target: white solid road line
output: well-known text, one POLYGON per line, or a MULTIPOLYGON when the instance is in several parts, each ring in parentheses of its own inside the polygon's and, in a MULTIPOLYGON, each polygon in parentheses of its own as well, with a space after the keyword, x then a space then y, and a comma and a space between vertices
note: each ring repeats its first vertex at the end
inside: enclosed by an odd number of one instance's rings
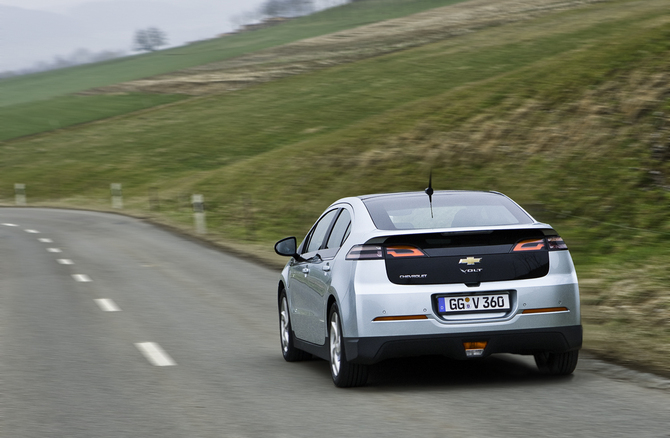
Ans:
POLYGON ((25 229, 24 231, 28 233, 37 234, 41 233, 40 232, 40 231, 32 229, 25 229))
POLYGON ((150 363, 155 366, 173 366, 177 364, 174 361, 158 344, 151 342, 146 342, 142 343, 135 343, 135 345, 150 363))
POLYGON ((68 259, 57 259, 58 263, 64 265, 72 265, 75 263, 72 260, 68 259))
POLYGON ((38 238, 39 242, 46 243, 53 243, 53 240, 49 238, 38 238))
POLYGON ((61 249, 57 248, 47 248, 47 251, 53 253, 61 253, 62 251, 61 249))
POLYGON ((82 274, 73 274, 72 276, 76 281, 81 282, 90 282, 92 281, 91 278, 86 275, 82 274))
POLYGON ((121 310, 111 299, 95 299, 95 301, 101 309, 102 310, 108 312, 117 312, 121 310))

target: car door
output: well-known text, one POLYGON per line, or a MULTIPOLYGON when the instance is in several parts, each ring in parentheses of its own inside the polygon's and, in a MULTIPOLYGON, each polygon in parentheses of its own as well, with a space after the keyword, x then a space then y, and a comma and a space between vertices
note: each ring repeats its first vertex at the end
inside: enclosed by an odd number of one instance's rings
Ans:
POLYGON ((319 338, 318 329, 315 325, 315 315, 312 314, 317 305, 314 301, 318 300, 316 291, 317 287, 313 283, 315 277, 309 275, 312 270, 320 268, 314 266, 316 261, 322 261, 318 253, 326 241, 332 228, 333 223, 340 210, 336 207, 323 214, 309 232, 301 248, 301 256, 304 260, 295 262, 289 269, 289 287, 291 298, 291 315, 293 331, 298 338, 310 342, 314 342, 319 338))
POLYGON ((345 208, 340 208, 337 213, 337 218, 329 231, 323 243, 315 256, 309 261, 309 271, 307 275, 309 290, 305 300, 306 310, 306 323, 309 327, 308 341, 320 345, 325 342, 327 330, 326 319, 326 307, 333 274, 336 270, 336 262, 335 258, 343 242, 348 235, 351 225, 351 213, 345 208))

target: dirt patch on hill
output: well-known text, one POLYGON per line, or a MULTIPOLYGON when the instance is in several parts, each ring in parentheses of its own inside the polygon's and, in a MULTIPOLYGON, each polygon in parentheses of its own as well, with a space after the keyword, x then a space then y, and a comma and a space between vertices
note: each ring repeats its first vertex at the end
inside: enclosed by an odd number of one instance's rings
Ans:
POLYGON ((176 93, 192 95, 203 95, 237 90, 255 84, 409 48, 499 25, 529 19, 554 11, 576 8, 605 0, 474 0, 431 10, 398 19, 389 20, 339 32, 303 40, 239 57, 149 78, 88 90, 82 94, 101 94, 135 92, 158 93, 176 93))

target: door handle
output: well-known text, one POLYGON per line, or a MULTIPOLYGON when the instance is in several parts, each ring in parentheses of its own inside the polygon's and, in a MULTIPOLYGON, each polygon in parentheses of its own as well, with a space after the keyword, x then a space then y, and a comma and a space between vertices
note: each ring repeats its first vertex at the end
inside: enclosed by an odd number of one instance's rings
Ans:
POLYGON ((305 275, 309 274, 310 270, 309 271, 309 267, 304 267, 302 270, 302 271, 305 275))
POLYGON ((331 269, 330 265, 328 264, 330 263, 327 263, 322 267, 323 271, 330 271, 331 269))

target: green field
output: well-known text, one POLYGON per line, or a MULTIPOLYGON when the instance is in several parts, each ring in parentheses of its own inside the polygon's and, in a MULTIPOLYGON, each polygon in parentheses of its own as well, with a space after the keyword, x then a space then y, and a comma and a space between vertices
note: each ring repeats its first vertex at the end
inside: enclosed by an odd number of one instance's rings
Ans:
POLYGON ((299 40, 388 19, 399 17, 437 7, 461 2, 465 0, 367 0, 342 7, 329 9, 309 16, 298 18, 284 25, 214 39, 176 48, 75 67, 0 80, 0 107, 35 101, 103 86, 147 77, 214 62, 299 40))
POLYGON ((0 107, 0 118, 4 129, 0 130, 0 141, 7 140, 107 118, 138 111, 184 99, 184 96, 172 95, 133 94, 118 96, 104 95, 82 96, 68 96, 56 97, 35 103, 19 104, 8 107, 0 107))
MULTIPOLYGON (((498 190, 510 195, 539 219, 553 224, 567 241, 575 260, 582 287, 588 349, 657 372, 669 373, 670 335, 670 275, 664 267, 670 262, 670 4, 661 0, 617 0, 544 15, 523 21, 494 26, 413 48, 265 83, 232 93, 200 97, 39 135, 0 143, 0 199, 11 205, 14 183, 26 183, 29 204, 109 209, 109 183, 123 183, 126 211, 186 230, 191 229, 190 193, 205 194, 210 239, 269 259, 273 242, 287 235, 303 236, 320 212, 341 196, 424 188, 432 168, 434 188, 498 190)), ((375 9, 373 0, 348 5, 375 9)), ((141 101, 141 96, 129 95, 129 103, 141 101)), ((346 15, 347 7, 331 12, 346 15)))
POLYGON ((295 41, 354 27, 364 24, 400 17, 432 8, 461 2, 465 0, 368 0, 343 7, 333 8, 308 16, 296 19, 284 25, 228 36, 172 49, 58 70, 0 80, 0 141, 109 117, 143 108, 147 105, 159 105, 174 99, 151 96, 139 99, 111 96, 102 99, 89 97, 74 99, 65 95, 121 82, 134 80, 227 59, 295 41))

